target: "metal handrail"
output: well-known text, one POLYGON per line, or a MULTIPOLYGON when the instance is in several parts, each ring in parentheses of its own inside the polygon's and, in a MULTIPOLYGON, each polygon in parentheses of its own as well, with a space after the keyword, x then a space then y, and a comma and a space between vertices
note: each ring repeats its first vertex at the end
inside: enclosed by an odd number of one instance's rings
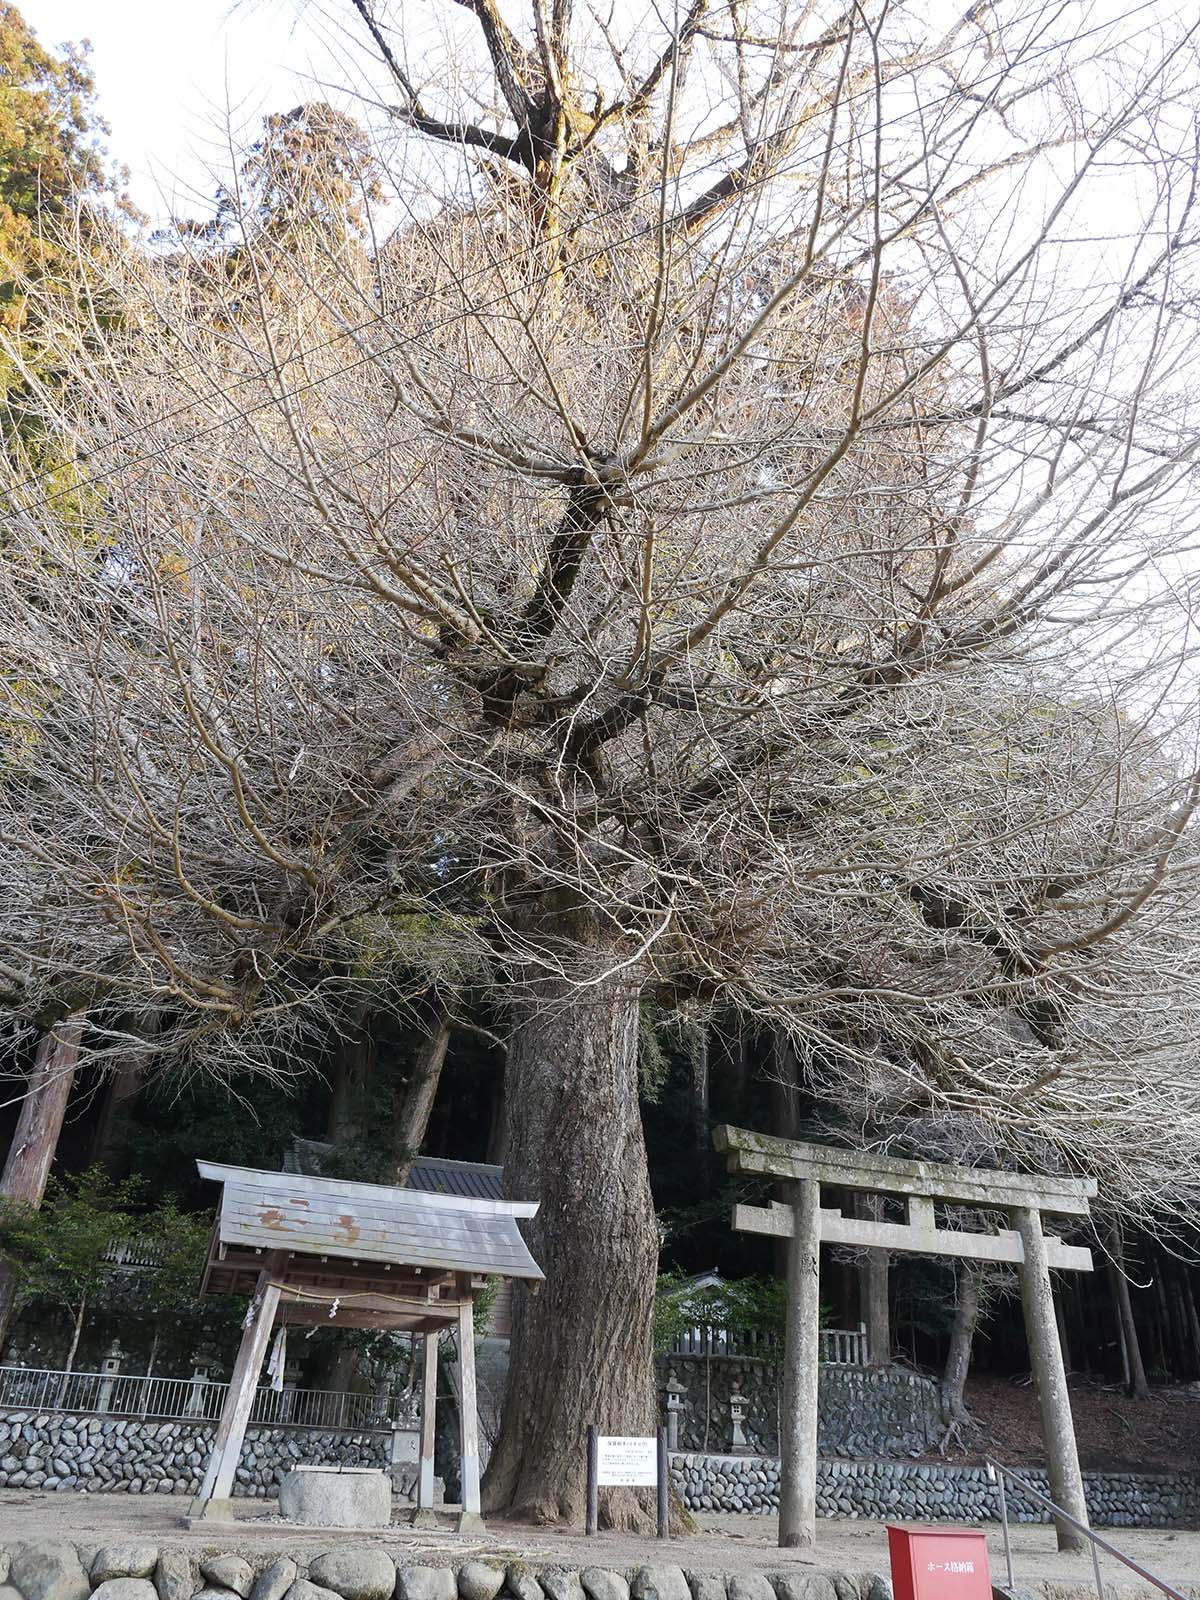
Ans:
POLYGON ((1009 1591, 1014 1587, 1014 1580, 1004 1477, 1008 1478, 1026 1495, 1049 1510, 1055 1518, 1064 1521, 1090 1541, 1095 1579, 1099 1600, 1105 1600, 1105 1592, 1099 1564, 1099 1549, 1104 1550, 1172 1600, 1186 1600, 1181 1593, 1065 1511, 1021 1476, 989 1456, 984 1456, 989 1476, 998 1486, 1009 1591))

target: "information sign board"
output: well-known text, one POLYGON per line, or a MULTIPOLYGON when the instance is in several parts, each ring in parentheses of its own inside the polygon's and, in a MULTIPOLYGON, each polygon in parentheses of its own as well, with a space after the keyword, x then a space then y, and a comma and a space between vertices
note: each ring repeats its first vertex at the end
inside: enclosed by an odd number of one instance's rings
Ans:
POLYGON ((597 1482, 600 1487, 629 1486, 639 1487, 656 1485, 658 1480, 657 1439, 653 1436, 600 1436, 597 1441, 597 1482))

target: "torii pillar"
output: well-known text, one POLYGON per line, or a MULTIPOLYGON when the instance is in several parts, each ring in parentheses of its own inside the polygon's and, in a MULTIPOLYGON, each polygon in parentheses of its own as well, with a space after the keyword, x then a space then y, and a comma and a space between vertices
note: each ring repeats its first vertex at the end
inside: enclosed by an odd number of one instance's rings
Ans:
MULTIPOLYGON (((1052 1500, 1069 1517, 1086 1529, 1088 1518, 1053 1299, 1050 1269, 1092 1270, 1091 1252, 1043 1233, 1042 1213, 1086 1216, 1097 1186, 1093 1180, 1028 1175, 872 1155, 766 1136, 722 1125, 713 1134, 731 1172, 767 1176, 789 1182, 789 1203, 734 1207, 734 1228, 787 1238, 787 1297, 781 1438, 780 1546, 807 1548, 815 1544, 819 1358, 819 1254, 821 1241, 1019 1265, 1029 1351, 1041 1414, 1052 1500), (898 1196, 905 1202, 907 1218, 903 1223, 844 1217, 839 1210, 821 1208, 821 1184, 898 1196), (934 1202, 1006 1210, 1014 1227, 993 1233, 952 1230, 936 1226, 934 1202)), ((1055 1519, 1059 1550, 1083 1549, 1085 1538, 1064 1516, 1055 1519)))

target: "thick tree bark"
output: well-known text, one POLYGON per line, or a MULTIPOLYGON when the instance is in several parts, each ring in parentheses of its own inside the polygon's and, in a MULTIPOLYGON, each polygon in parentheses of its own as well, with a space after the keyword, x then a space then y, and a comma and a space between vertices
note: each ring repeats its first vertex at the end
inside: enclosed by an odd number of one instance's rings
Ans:
POLYGON ((1124 1252, 1120 1229, 1113 1228, 1110 1244, 1112 1259, 1110 1274, 1122 1330, 1130 1377, 1130 1386, 1133 1397, 1140 1399, 1149 1399, 1149 1389, 1130 1297, 1128 1281, 1124 1271, 1124 1252))
MULTIPOLYGON (((532 1252, 547 1277, 542 1286, 515 1285, 511 1362, 500 1432, 484 1481, 484 1508, 536 1522, 582 1523, 585 1509, 586 1429, 594 1423, 606 1434, 649 1434, 654 1429, 653 1315, 658 1243, 638 1101, 638 991, 628 973, 603 977, 617 959, 593 944, 590 985, 549 978, 532 979, 514 995, 506 1077, 508 1144, 504 1178, 511 1197, 540 1201, 538 1216, 522 1225, 532 1252)), ((654 1526, 649 1491, 611 1490, 601 1494, 600 1518, 604 1526, 648 1531, 654 1526)))
MULTIPOLYGON (((60 1135, 78 1061, 83 1016, 74 1013, 51 1027, 41 1039, 16 1128, 0 1180, 0 1200, 37 1207, 41 1204, 60 1135)), ((17 1275, 10 1263, 0 1262, 0 1353, 7 1338, 16 1296, 17 1275)))
POLYGON ((969 1419, 965 1404, 965 1386, 970 1366, 973 1341, 978 1321, 984 1268, 973 1265, 963 1265, 959 1271, 957 1300, 946 1363, 944 1367, 940 1398, 943 1422, 948 1429, 969 1419))
POLYGON ((396 1131, 396 1147, 399 1153, 395 1182, 402 1186, 407 1180, 413 1161, 423 1146, 447 1051, 451 1029, 445 1011, 438 1014, 417 1049, 413 1067, 398 1115, 396 1131))

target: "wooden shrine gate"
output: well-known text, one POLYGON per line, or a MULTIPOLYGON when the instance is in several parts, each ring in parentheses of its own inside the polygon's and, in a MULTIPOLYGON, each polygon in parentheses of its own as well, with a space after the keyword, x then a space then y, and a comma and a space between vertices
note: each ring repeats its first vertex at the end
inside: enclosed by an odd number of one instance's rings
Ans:
MULTIPOLYGON (((787 1238, 787 1302, 780 1446, 781 1474, 779 1545, 810 1546, 815 1542, 819 1347, 819 1246, 825 1242, 1018 1265, 1027 1338, 1041 1414, 1052 1500, 1085 1527, 1087 1512, 1050 1280, 1050 1269, 1092 1271, 1091 1250, 1066 1244, 1043 1231, 1042 1214, 1087 1217, 1095 1180, 1028 1175, 881 1156, 767 1136, 723 1125, 714 1130, 714 1141, 733 1173, 774 1178, 790 1184, 790 1204, 736 1205, 733 1220, 734 1229, 787 1238), (852 1218, 821 1206, 821 1185, 901 1197, 907 1210, 904 1223, 852 1218), (1013 1227, 989 1232, 971 1232, 937 1226, 934 1203, 1002 1210, 1013 1227)), ((1060 1518, 1056 1523, 1059 1549, 1083 1548, 1083 1536, 1060 1518)))

